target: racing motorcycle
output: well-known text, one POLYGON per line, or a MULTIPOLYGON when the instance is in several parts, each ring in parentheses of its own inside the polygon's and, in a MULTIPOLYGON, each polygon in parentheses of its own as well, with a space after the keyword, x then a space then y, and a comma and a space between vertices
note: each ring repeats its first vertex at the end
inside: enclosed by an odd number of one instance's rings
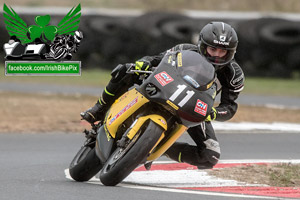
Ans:
POLYGON ((180 51, 166 54, 159 65, 151 71, 141 71, 128 69, 126 73, 148 73, 142 84, 134 86, 116 100, 107 112, 104 120, 96 124, 92 124, 92 129, 84 131, 87 139, 79 151, 70 164, 69 171, 72 178, 77 181, 88 181, 100 171, 100 179, 103 184, 109 186, 115 186, 128 176, 135 168, 142 164, 149 167, 153 161, 159 158, 189 127, 200 125, 204 128, 204 122, 212 108, 216 94, 216 86, 215 82, 216 78, 214 67, 205 60, 200 54, 190 51, 180 51))

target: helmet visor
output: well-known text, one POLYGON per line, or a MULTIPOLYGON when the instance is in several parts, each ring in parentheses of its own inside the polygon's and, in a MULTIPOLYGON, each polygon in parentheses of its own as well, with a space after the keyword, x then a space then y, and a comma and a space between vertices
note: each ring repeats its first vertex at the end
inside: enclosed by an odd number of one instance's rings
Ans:
POLYGON ((209 62, 215 65, 224 65, 231 61, 234 57, 235 51, 237 49, 233 48, 227 48, 216 46, 209 45, 207 44, 202 40, 199 45, 199 49, 202 55, 204 55, 209 62), (226 52, 225 56, 221 57, 215 56, 211 56, 207 51, 207 47, 209 46, 213 48, 218 48, 222 49, 227 50, 227 54, 226 52))

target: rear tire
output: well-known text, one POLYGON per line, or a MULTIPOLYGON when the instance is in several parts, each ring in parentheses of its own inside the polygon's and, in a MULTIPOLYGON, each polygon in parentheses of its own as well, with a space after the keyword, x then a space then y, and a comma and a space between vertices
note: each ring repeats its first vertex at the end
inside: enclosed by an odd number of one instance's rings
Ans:
POLYGON ((107 186, 115 186, 128 176, 136 167, 144 161, 150 151, 156 143, 160 137, 164 130, 158 125, 150 120, 149 124, 146 129, 129 150, 125 154, 120 156, 121 157, 116 158, 122 149, 118 148, 113 152, 103 167, 102 171, 100 173, 100 179, 103 184, 107 186))
POLYGON ((69 168, 69 172, 72 178, 76 181, 82 182, 90 180, 93 176, 94 176, 101 170, 102 166, 102 165, 100 161, 95 152, 95 148, 94 147, 92 148, 88 146, 83 146, 76 155, 72 161, 69 168))

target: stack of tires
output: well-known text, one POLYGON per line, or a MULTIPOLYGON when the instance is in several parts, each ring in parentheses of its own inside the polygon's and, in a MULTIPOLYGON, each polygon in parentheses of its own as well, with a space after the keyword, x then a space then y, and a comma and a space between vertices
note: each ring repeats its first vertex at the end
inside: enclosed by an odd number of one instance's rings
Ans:
POLYGON ((81 58, 87 66, 95 67, 100 66, 104 68, 113 69, 117 64, 122 63, 132 62, 146 55, 155 55, 168 49, 179 43, 188 42, 190 43, 194 32, 193 27, 193 19, 187 17, 179 14, 160 12, 150 12, 143 15, 135 17, 112 17, 98 16, 90 17, 86 20, 83 19, 81 23, 85 24, 84 37, 85 38, 80 48, 81 58))
MULTIPOLYGON (((192 43, 196 44, 198 40, 199 32, 203 26, 212 21, 223 21, 230 24, 237 31, 239 38, 239 44, 236 56, 237 60, 243 68, 247 76, 291 77, 300 72, 300 24, 299 22, 278 18, 264 18, 245 20, 247 19, 240 19, 200 18, 193 18, 178 13, 156 12, 151 12, 138 16, 110 16, 95 14, 97 15, 85 15, 81 16, 79 29, 83 32, 84 36, 78 52, 74 56, 73 60, 81 60, 83 68, 105 68, 110 70, 120 63, 127 63, 132 62, 146 55, 156 55, 180 43, 192 43)), ((1 34, 0 41, 7 42, 9 38, 3 22, 0 22, 0 30, 1 34)), ((34 24, 34 15, 23 14, 21 17, 29 24, 34 24)), ((63 15, 56 15, 51 18, 52 25, 56 25, 62 19, 63 15)), ((0 51, 1 57, 4 58, 3 51, 0 51)))
POLYGON ((237 59, 241 64, 248 75, 253 76, 287 77, 292 77, 294 72, 299 71, 300 67, 300 23, 278 18, 262 18, 260 19, 243 21, 239 22, 237 29, 239 40, 239 45, 237 53, 237 59))

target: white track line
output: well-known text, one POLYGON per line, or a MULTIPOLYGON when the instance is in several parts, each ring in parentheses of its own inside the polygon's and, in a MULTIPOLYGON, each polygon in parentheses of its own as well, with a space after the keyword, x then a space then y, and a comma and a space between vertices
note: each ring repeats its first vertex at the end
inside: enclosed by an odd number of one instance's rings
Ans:
MULTIPOLYGON (((122 183, 117 185, 117 187, 121 187, 135 189, 147 190, 156 191, 168 192, 179 193, 192 194, 205 195, 212 196, 231 197, 247 198, 260 199, 279 199, 276 197, 269 197, 250 195, 230 194, 225 193, 209 192, 201 191, 187 190, 168 188, 164 187, 144 186, 143 185, 139 186, 140 185, 126 184, 122 183)), ((84 183, 100 185, 104 186, 103 185, 98 178, 94 177, 89 181, 84 183)), ((65 175, 67 179, 72 180, 73 180, 70 175, 69 173, 69 169, 65 169, 65 175)))
POLYGON ((289 132, 300 133, 300 124, 292 123, 283 123, 279 122, 269 123, 263 123, 243 122, 237 123, 229 122, 212 122, 213 126, 215 130, 226 131, 268 131, 275 132, 273 131, 285 132, 289 132))
MULTIPOLYGON (((214 196, 231 197, 247 198, 260 199, 278 199, 278 197, 268 197, 252 195, 233 194, 213 192, 203 191, 188 190, 172 188, 167 187, 188 187, 193 186, 193 181, 184 183, 184 181, 182 178, 187 176, 187 174, 179 174, 179 173, 193 173, 192 176, 196 176, 195 175, 194 171, 199 174, 195 174, 202 177, 198 177, 198 182, 196 182, 194 182, 194 186, 198 184, 199 187, 214 187, 231 186, 235 186, 239 185, 244 186, 248 185, 240 182, 224 180, 212 177, 208 177, 207 173, 203 171, 199 170, 190 170, 187 172, 187 170, 181 170, 175 171, 162 172, 164 173, 166 179, 164 184, 163 181, 157 179, 161 178, 162 174, 156 175, 156 182, 146 182, 140 181, 145 179, 152 180, 151 175, 152 171, 142 171, 134 172, 130 175, 120 184, 118 184, 118 187, 122 187, 134 189, 139 189, 157 191, 171 192, 178 193, 193 194, 214 196), (169 174, 172 173, 177 173, 178 177, 182 177, 181 180, 175 180, 174 182, 174 177, 177 177, 176 174, 169 174), (203 179, 204 184, 206 180, 207 185, 199 183, 199 179, 203 179), (173 182, 167 182, 171 180, 170 176, 172 177, 173 182), (146 177, 141 178, 141 174, 146 177), (183 184, 181 186, 179 182, 183 184), (135 185, 140 184, 142 185, 135 185)), ((224 164, 237 163, 300 163, 300 160, 278 160, 274 159, 270 160, 260 160, 220 160, 219 164, 220 163, 224 164)), ((99 178, 94 177, 89 181, 85 183, 92 184, 102 185, 99 178)), ((153 164, 164 164, 177 163, 172 161, 157 161, 153 164)), ((73 180, 69 173, 69 169, 65 169, 65 175, 67 179, 73 180)))

